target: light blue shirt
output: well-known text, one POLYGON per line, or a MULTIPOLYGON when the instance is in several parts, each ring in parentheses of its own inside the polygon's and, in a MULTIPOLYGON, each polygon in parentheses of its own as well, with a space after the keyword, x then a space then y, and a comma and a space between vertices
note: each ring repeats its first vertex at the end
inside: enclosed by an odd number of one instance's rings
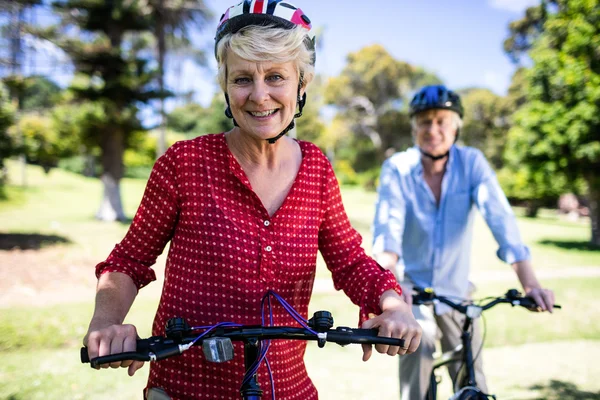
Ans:
MULTIPOLYGON (((473 204, 479 209, 498 244, 497 256, 507 264, 531 258, 529 250, 522 242, 514 214, 496 178, 495 174, 480 151, 473 148, 454 145, 451 149, 442 183, 441 198, 438 206, 430 188, 424 179, 420 152, 417 146, 394 155, 382 165, 373 230, 373 251, 375 255, 384 251, 392 252, 399 256, 397 267, 399 271, 404 270, 404 278, 421 287, 432 287, 439 295, 466 297, 468 291, 473 221, 473 204)), ((446 307, 435 307, 438 313, 445 312, 446 307)))

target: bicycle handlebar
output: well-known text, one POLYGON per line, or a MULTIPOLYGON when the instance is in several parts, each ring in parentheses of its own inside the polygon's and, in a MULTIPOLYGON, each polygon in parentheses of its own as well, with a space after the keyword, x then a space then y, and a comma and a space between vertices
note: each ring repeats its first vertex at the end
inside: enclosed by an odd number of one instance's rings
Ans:
MULTIPOLYGON (((415 286, 413 290, 417 293, 413 295, 413 304, 430 304, 436 301, 443 303, 463 314, 467 313, 468 307, 479 307, 482 311, 487 310, 501 303, 508 303, 514 306, 520 306, 532 311, 538 310, 538 306, 533 298, 521 295, 519 291, 515 289, 508 290, 505 295, 494 298, 492 300, 485 304, 477 306, 472 304, 461 304, 451 300, 447 297, 435 294, 432 289, 415 286)), ((561 309, 560 305, 555 304, 554 308, 561 309)))
POLYGON ((184 345, 201 345, 204 340, 211 338, 228 338, 233 341, 247 341, 251 339, 267 340, 272 339, 315 340, 319 341, 319 347, 323 346, 325 342, 332 342, 343 346, 349 344, 382 344, 386 345, 404 347, 404 340, 387 337, 379 337, 377 329, 357 329, 345 327, 339 327, 316 332, 305 328, 274 326, 242 326, 238 327, 221 327, 213 330, 198 340, 198 334, 185 333, 172 339, 167 331, 167 337, 155 336, 145 339, 137 339, 136 352, 127 352, 98 357, 89 360, 87 347, 82 347, 80 354, 82 363, 89 363, 93 369, 100 365, 120 361, 130 360, 139 361, 156 361, 180 354, 185 350, 184 345))

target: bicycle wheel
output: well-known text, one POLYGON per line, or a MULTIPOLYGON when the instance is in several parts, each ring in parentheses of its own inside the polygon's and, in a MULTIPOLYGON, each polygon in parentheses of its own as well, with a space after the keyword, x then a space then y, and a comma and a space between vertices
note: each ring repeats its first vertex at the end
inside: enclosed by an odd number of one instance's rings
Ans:
POLYGON ((475 387, 471 386, 466 386, 468 387, 464 387, 453 395, 449 400, 486 400, 495 399, 495 396, 485 394, 479 389, 475 387))

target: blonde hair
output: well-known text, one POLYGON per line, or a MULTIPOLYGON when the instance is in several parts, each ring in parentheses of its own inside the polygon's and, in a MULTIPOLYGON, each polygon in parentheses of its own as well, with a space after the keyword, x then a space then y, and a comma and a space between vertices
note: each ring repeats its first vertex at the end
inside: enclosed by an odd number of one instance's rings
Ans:
POLYGON ((272 26, 264 26, 250 25, 233 34, 227 34, 218 43, 216 54, 218 65, 218 80, 222 90, 226 93, 227 71, 227 56, 229 49, 239 57, 252 62, 268 62, 279 63, 294 62, 302 85, 305 86, 313 80, 315 67, 311 64, 314 56, 314 50, 309 50, 304 43, 307 38, 306 29, 299 26, 291 29, 276 28, 272 26))

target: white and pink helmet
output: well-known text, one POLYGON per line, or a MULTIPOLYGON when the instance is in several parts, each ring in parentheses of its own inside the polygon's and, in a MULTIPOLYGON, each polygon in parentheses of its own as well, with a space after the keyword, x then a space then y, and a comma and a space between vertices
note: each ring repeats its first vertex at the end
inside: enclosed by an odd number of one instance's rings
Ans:
MULTIPOLYGON (((235 33, 244 27, 251 25, 268 26, 272 26, 287 29, 291 29, 297 26, 303 27, 306 31, 307 39, 306 37, 305 44, 309 50, 315 50, 315 41, 314 32, 311 32, 312 25, 310 19, 304 14, 302 10, 288 2, 280 0, 245 0, 236 5, 229 7, 221 17, 217 29, 215 37, 215 55, 218 42, 228 33, 235 33)), ((313 56, 312 64, 315 61, 313 56)))

